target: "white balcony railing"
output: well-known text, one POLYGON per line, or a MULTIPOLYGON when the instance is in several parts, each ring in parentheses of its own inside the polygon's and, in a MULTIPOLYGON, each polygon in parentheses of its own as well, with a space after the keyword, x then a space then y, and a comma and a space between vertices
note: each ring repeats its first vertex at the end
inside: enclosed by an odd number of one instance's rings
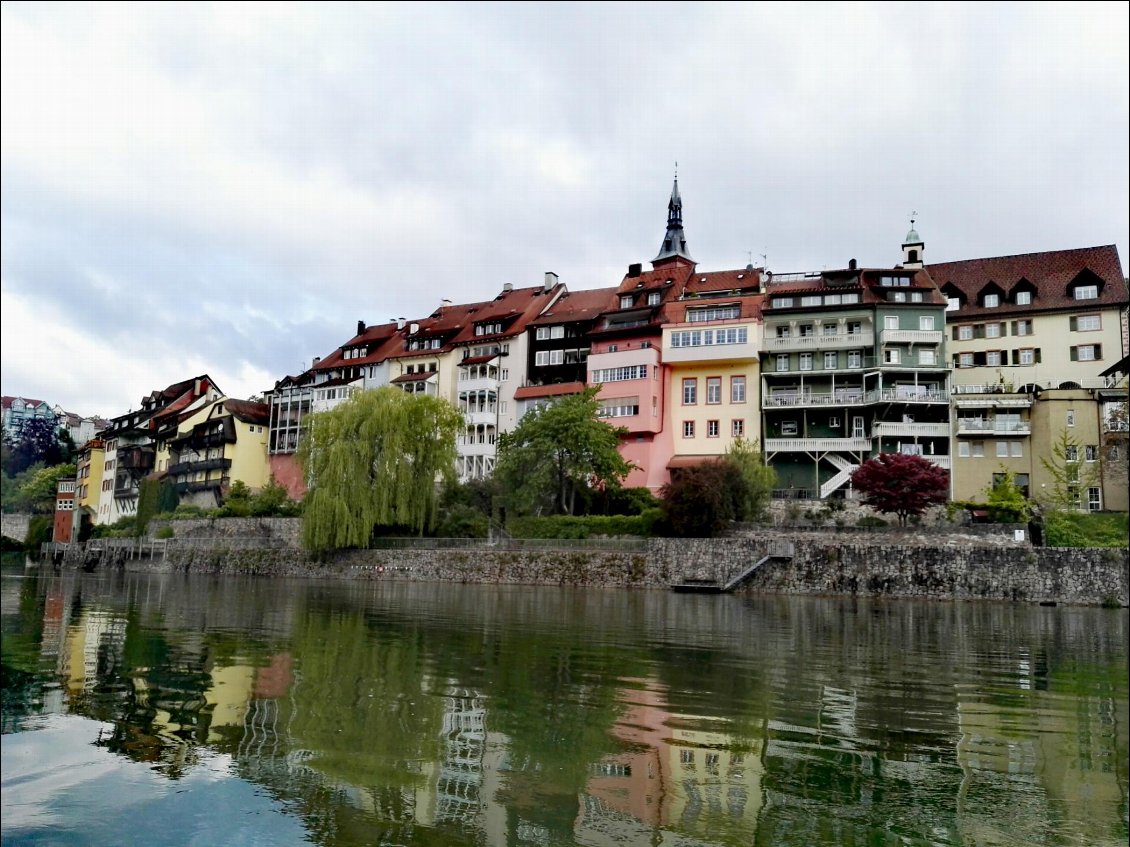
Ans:
POLYGON ((853 452, 860 452, 869 451, 871 447, 870 438, 772 438, 764 440, 766 452, 826 452, 830 451, 853 452))
POLYGON ((921 456, 934 464, 944 469, 949 470, 951 469, 951 460, 950 456, 926 455, 921 456))
POLYGON ((891 329, 883 331, 882 339, 884 343, 940 344, 943 340, 943 332, 939 330, 912 330, 891 329))
POLYGON ((457 390, 461 394, 465 392, 486 391, 494 392, 498 390, 499 386, 499 380, 495 378, 483 377, 478 377, 459 381, 457 390))
POLYGON ((946 392, 937 390, 917 390, 902 388, 865 391, 858 390, 845 390, 832 393, 799 392, 769 396, 763 399, 763 408, 782 408, 804 406, 822 406, 857 405, 881 402, 910 402, 949 403, 949 397, 946 392))
POLYGON ((497 414, 493 406, 487 409, 471 411, 465 411, 464 416, 468 425, 475 426, 479 425, 490 426, 494 426, 497 421, 497 414))
POLYGON ((874 332, 868 332, 836 334, 832 335, 816 334, 804 336, 778 337, 766 339, 765 348, 768 352, 774 353, 800 350, 805 351, 828 350, 870 347, 874 345, 874 332))
POLYGON ((873 437, 948 437, 950 433, 950 425, 946 423, 931 423, 899 422, 879 422, 874 424, 872 431, 873 437))

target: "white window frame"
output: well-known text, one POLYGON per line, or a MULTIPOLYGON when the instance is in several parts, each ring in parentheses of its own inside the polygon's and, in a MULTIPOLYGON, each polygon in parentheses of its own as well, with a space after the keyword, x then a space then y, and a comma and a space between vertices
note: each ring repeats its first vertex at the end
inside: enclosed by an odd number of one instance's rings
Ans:
POLYGON ((683 378, 682 383, 682 405, 686 406, 693 405, 697 405, 697 378, 683 378))
POLYGON ((1073 292, 1073 299, 1079 300, 1098 299, 1098 287, 1094 284, 1077 286, 1073 292))
POLYGON ((824 361, 823 368, 826 370, 834 370, 838 369, 838 352, 834 351, 824 351, 824 361))
POLYGON ((958 340, 972 340, 974 337, 973 325, 960 325, 958 328, 958 340))
POLYGON ((985 294, 983 300, 983 308, 995 308, 1000 306, 1000 295, 995 293, 985 294))
POLYGON ((746 377, 743 375, 739 376, 732 376, 730 381, 731 395, 730 403, 734 404, 745 404, 747 395, 746 386, 746 377))

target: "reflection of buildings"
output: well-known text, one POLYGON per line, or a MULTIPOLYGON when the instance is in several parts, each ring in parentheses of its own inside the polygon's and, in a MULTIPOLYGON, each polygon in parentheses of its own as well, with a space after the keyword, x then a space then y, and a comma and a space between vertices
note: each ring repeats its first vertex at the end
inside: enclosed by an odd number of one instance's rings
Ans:
POLYGON ((614 728, 614 735, 628 750, 593 764, 574 831, 579 843, 605 843, 610 838, 634 843, 645 828, 657 830, 658 843, 692 844, 688 836, 703 838, 705 843, 754 836, 762 802, 760 741, 698 727, 702 717, 672 714, 661 684, 649 679, 642 688, 621 691, 621 699, 629 704, 614 728))

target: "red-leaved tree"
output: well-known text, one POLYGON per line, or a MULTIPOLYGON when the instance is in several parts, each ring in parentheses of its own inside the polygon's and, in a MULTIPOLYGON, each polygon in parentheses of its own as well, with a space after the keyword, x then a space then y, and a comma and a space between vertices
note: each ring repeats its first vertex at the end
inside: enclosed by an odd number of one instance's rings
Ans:
POLYGON ((863 494, 863 503, 882 513, 898 515, 900 525, 905 525, 909 516, 921 516, 928 507, 947 502, 949 492, 949 472, 921 456, 896 453, 883 453, 861 465, 852 476, 852 485, 863 494))

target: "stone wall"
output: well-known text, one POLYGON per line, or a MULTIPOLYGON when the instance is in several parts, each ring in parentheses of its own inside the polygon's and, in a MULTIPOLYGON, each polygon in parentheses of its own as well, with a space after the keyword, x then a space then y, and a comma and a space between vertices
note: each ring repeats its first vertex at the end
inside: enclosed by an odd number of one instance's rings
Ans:
POLYGON ((12 514, 4 513, 0 518, 0 534, 15 541, 22 543, 25 541, 31 516, 27 514, 12 514))
POLYGON ((852 530, 785 532, 769 528, 745 529, 740 536, 721 539, 652 539, 643 553, 596 551, 509 551, 484 548, 343 551, 317 563, 297 546, 298 519, 248 519, 173 521, 176 537, 192 540, 184 546, 171 545, 164 560, 128 560, 120 564, 129 568, 286 576, 331 576, 344 578, 650 588, 666 589, 688 577, 725 580, 760 559, 769 545, 791 540, 795 556, 766 562, 739 590, 753 592, 933 598, 950 600, 981 599, 1084 604, 1118 603, 1130 606, 1128 549, 1072 549, 1034 548, 1008 534, 1010 529, 985 536, 978 527, 951 528, 947 531, 895 530, 880 533, 852 530))

